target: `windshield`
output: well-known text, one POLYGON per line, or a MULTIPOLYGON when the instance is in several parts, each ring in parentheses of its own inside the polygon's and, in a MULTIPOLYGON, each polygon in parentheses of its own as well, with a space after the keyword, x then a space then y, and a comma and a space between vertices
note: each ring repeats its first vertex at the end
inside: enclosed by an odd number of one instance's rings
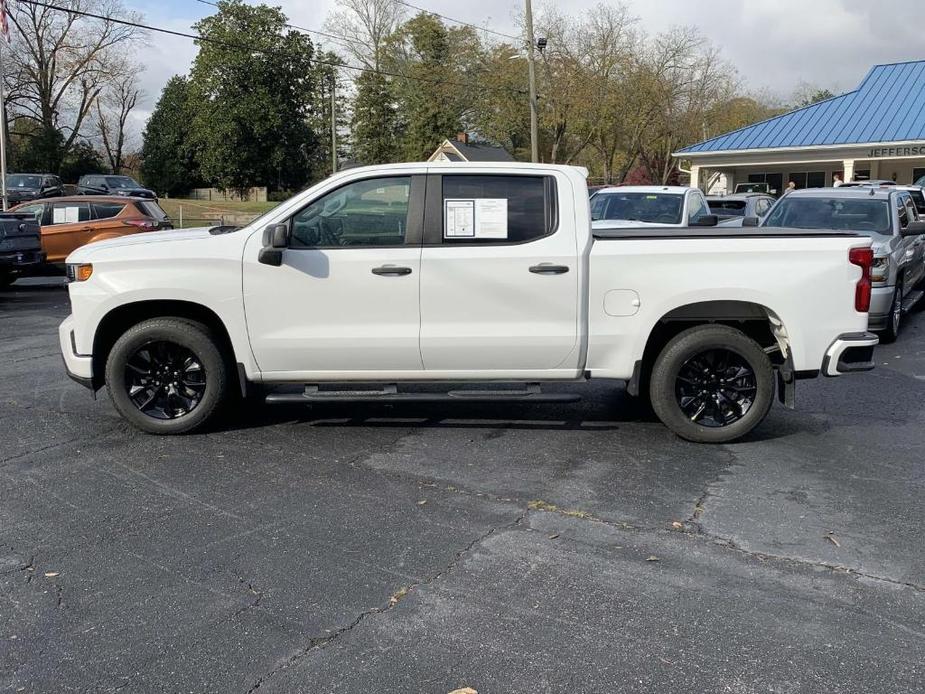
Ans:
POLYGON ((787 196, 779 201, 767 218, 763 226, 782 227, 792 227, 806 229, 829 229, 884 234, 889 235, 891 231, 890 207, 888 200, 854 199, 817 197, 797 198, 787 196))
POLYGON ((122 189, 127 188, 140 188, 139 184, 129 177, 125 176, 107 176, 105 179, 107 186, 110 188, 122 189))
POLYGON ((749 183, 747 184, 740 184, 736 185, 735 191, 744 193, 755 192, 767 192, 768 188, 768 183, 749 183))
POLYGON ((41 188, 41 176, 33 175, 26 175, 20 174, 18 175, 11 175, 7 176, 7 187, 20 188, 41 188))
POLYGON ((741 200, 716 200, 708 199, 708 205, 712 213, 720 213, 726 215, 733 215, 744 216, 746 207, 746 202, 741 200))
POLYGON ((622 220, 646 222, 662 224, 681 224, 684 195, 634 192, 614 192, 595 195, 591 202, 592 220, 622 220))

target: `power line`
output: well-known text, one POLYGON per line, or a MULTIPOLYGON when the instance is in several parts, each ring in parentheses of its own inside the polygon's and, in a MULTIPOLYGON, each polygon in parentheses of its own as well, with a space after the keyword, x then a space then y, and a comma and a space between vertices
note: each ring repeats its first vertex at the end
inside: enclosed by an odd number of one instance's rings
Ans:
MULTIPOLYGON (((258 49, 244 44, 226 41, 203 36, 140 23, 106 16, 94 13, 60 6, 35 0, 18 0, 22 3, 62 12, 155 32, 191 39, 202 42, 250 51, 268 54, 272 52, 265 49, 258 49)), ((525 90, 471 84, 456 81, 435 79, 408 75, 401 73, 384 70, 352 65, 347 63, 336 63, 313 58, 315 64, 327 66, 336 69, 341 68, 361 72, 369 72, 400 79, 404 79, 438 85, 456 86, 471 89, 519 94, 525 94, 525 90)))
POLYGON ((522 38, 494 30, 461 20, 455 19, 402 0, 394 0, 394 2, 419 11, 439 17, 444 20, 472 28, 481 31, 489 33, 520 42, 522 38))
MULTIPOLYGON (((335 41, 365 47, 365 43, 358 41, 317 30, 311 29, 286 22, 285 26, 296 30, 322 36, 335 41)), ((197 2, 214 7, 219 7, 219 3, 208 0, 196 0, 197 2)))

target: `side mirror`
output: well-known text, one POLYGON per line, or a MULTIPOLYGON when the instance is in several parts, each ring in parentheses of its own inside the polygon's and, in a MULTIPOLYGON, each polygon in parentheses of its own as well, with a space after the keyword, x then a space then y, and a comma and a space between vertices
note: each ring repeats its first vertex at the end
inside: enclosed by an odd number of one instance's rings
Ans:
POLYGON ((702 227, 712 227, 717 226, 719 220, 717 215, 713 214, 706 214, 690 222, 689 226, 702 227))
POLYGON ((921 235, 925 235, 925 221, 914 221, 908 223, 907 227, 901 230, 901 237, 913 237, 921 235))
POLYGON ((759 218, 755 216, 748 216, 743 218, 742 225, 744 227, 755 227, 759 226, 759 218))
POLYGON ((264 230, 262 239, 263 243, 263 247, 258 254, 258 262, 269 265, 279 267, 282 263, 283 249, 287 248, 289 239, 289 230, 287 224, 276 224, 267 226, 264 230))

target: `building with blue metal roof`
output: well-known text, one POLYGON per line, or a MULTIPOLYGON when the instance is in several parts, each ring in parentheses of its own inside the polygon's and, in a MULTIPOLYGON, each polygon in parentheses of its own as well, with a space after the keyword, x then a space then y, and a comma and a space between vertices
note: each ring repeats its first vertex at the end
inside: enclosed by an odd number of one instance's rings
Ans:
POLYGON ((865 179, 889 179, 909 184, 925 174, 925 64, 924 60, 874 66, 855 90, 692 145, 673 154, 683 164, 689 164, 692 182, 715 193, 717 186, 731 192, 737 183, 765 183, 779 192, 792 180, 798 188, 831 186, 836 175, 845 181, 865 179))

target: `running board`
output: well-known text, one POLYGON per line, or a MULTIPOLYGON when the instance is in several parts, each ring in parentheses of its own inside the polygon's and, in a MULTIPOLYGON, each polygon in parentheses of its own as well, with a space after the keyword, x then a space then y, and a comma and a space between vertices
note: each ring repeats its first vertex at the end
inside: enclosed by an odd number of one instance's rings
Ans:
POLYGON ((903 311, 906 312, 910 311, 922 298, 925 293, 921 290, 915 290, 910 292, 905 296, 903 298, 903 311))
POLYGON ((453 390, 446 392, 399 392, 396 385, 389 385, 377 390, 323 390, 317 385, 306 386, 302 393, 271 393, 266 396, 266 404, 283 404, 333 402, 411 402, 420 403, 443 402, 529 402, 556 403, 575 402, 581 400, 581 395, 574 393, 543 393, 539 385, 532 384, 520 389, 494 390, 453 390))

